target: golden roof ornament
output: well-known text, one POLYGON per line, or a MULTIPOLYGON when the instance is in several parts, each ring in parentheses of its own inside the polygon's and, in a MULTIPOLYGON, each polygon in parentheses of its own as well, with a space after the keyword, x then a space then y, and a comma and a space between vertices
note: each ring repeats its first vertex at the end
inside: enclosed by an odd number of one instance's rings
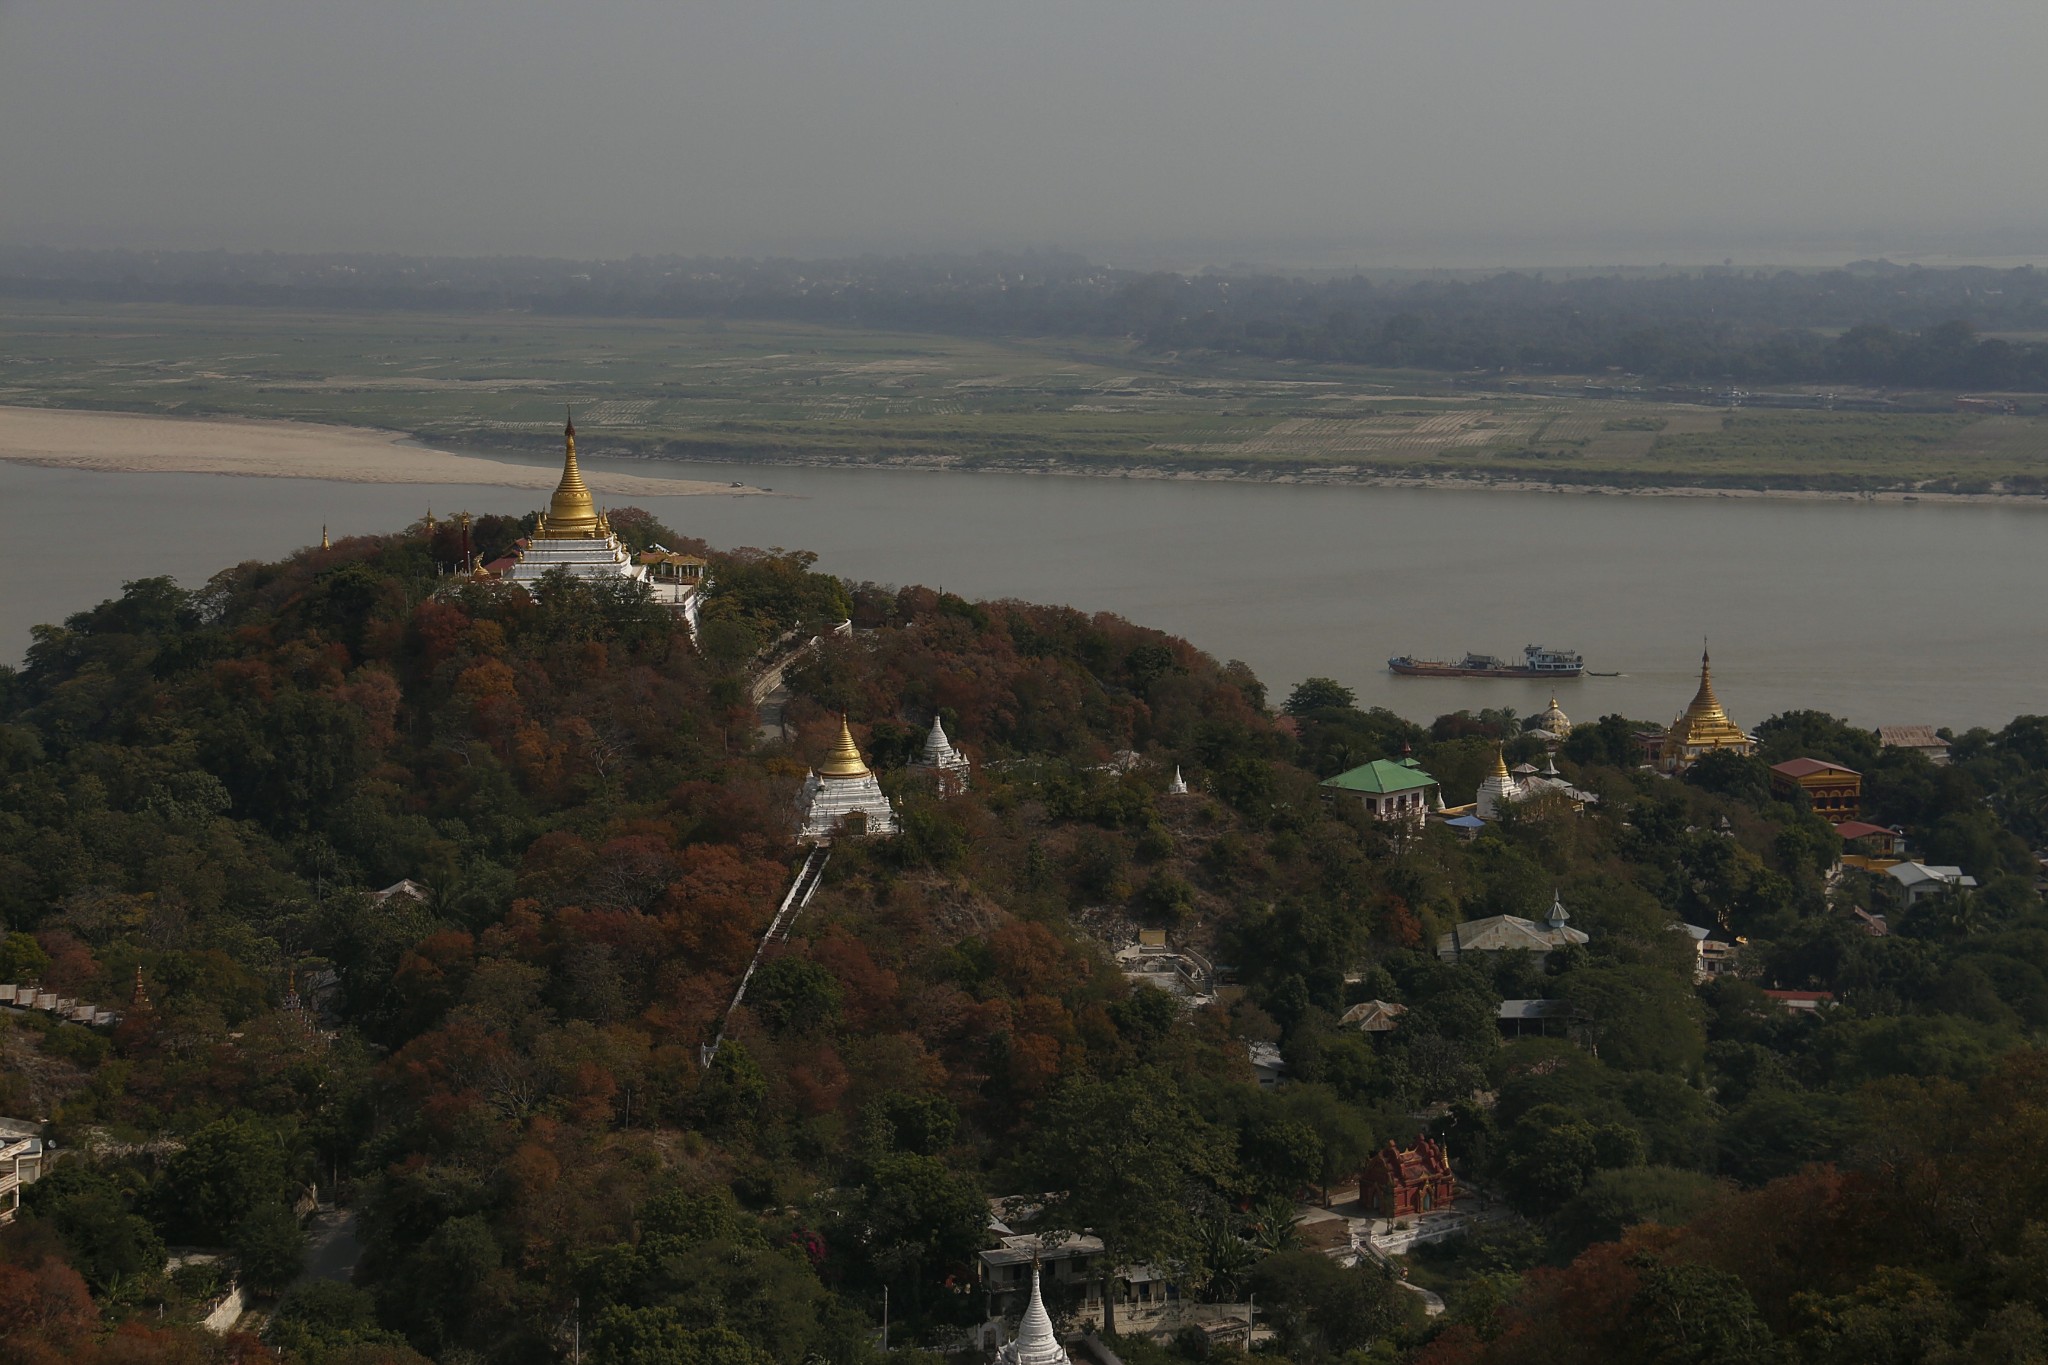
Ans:
POLYGON ((842 713, 841 733, 832 753, 818 771, 821 777, 860 777, 868 775, 870 770, 865 763, 856 745, 846 716, 842 713))
POLYGON ((1496 759, 1492 775, 1499 779, 1506 780, 1509 776, 1509 771, 1504 760, 1504 747, 1497 745, 1496 750, 1496 759))
POLYGON ((323 523, 320 548, 324 550, 330 549, 331 547, 327 525, 323 523))
POLYGON ((537 537, 549 539, 601 539, 604 535, 592 497, 581 476, 577 458, 572 415, 565 424, 565 460, 562 478, 536 531, 537 537))

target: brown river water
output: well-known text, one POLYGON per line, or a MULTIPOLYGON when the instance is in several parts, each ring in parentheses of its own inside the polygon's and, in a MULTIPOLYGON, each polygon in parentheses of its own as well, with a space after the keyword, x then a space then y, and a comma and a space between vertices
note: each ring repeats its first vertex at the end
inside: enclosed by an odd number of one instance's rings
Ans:
MULTIPOLYGON (((830 572, 888 583, 922 583, 977 597, 1011 597, 1107 611, 1184 636, 1219 658, 1246 660, 1279 698, 1304 675, 1333 675, 1372 703, 1421 720, 1464 707, 1509 706, 1529 715, 1550 698, 1546 682, 1397 679, 1384 668, 1390 654, 1455 657, 1469 649, 1516 658, 1526 643, 1580 649, 1590 669, 1619 674, 1560 682, 1557 698, 1575 720, 1613 713, 1666 722, 1691 696, 1703 637, 1712 640, 1717 691, 1740 724, 1799 706, 1827 710, 1864 724, 2000 725, 2017 713, 2048 712, 2048 597, 2040 577, 2048 511, 2040 502, 1968 505, 1582 495, 690 464, 676 474, 770 486, 779 496, 636 498, 674 528, 720 544, 812 548, 830 572)), ((123 580, 166 573, 193 587, 223 566, 316 543, 324 522, 335 535, 396 529, 424 511, 521 512, 537 503, 533 491, 488 487, 356 484, 283 478, 87 471, 0 464, 7 530, 0 538, 0 659, 19 659, 33 623, 55 621, 118 591, 123 580)), ((643 473, 646 463, 590 457, 585 467, 643 473)))

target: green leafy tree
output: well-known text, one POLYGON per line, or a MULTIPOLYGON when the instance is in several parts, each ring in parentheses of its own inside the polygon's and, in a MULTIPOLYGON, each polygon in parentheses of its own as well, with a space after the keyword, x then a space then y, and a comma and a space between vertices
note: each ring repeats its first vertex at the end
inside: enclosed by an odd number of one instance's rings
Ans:
POLYGON ((1418 1314, 1387 1268, 1369 1260, 1348 1269, 1318 1252, 1291 1251, 1267 1257, 1251 1274, 1264 1317, 1272 1325, 1287 1356, 1294 1361, 1328 1361, 1367 1348, 1418 1314))
POLYGON ((1773 1365, 1780 1357, 1779 1346, 1741 1281, 1731 1273, 1706 1266, 1685 1264, 1666 1266, 1651 1264, 1643 1267, 1641 1282, 1630 1306, 1632 1323, 1640 1333, 1643 1360, 1658 1365, 1773 1365))
POLYGON ((1175 1262, 1188 1259, 1196 1249, 1196 1227, 1190 1212, 1190 1189, 1223 1184, 1229 1173, 1229 1154, 1219 1134, 1195 1112, 1169 1074, 1145 1069, 1107 1080, 1082 1075, 1069 1077, 1056 1088, 1043 1107, 1030 1159, 1040 1188, 1061 1191, 1046 1209, 1051 1226, 1078 1232, 1084 1228, 1102 1239, 1106 1251, 1101 1261, 1107 1330, 1114 1331, 1114 1302, 1107 1282, 1114 1266, 1137 1261, 1175 1262))
POLYGON ((306 1238, 292 1210, 279 1202, 260 1205, 243 1218, 232 1231, 230 1244, 239 1265, 241 1282, 260 1293, 277 1294, 297 1278, 303 1269, 306 1238))
POLYGON ((1356 693, 1330 678, 1317 676, 1305 679, 1292 690, 1282 707, 1290 715, 1299 716, 1318 710, 1352 708, 1356 700, 1356 693))
POLYGON ((168 1160, 152 1195, 159 1222, 174 1241, 220 1245, 235 1226, 259 1206, 280 1201, 285 1195, 285 1154, 274 1132, 252 1120, 236 1119, 219 1121, 199 1131, 168 1160))

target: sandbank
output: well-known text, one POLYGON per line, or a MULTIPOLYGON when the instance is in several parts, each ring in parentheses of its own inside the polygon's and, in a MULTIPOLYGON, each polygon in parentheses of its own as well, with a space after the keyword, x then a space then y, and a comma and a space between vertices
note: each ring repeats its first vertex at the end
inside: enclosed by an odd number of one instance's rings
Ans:
MULTIPOLYGON (((0 460, 54 467, 129 473, 190 473, 311 479, 352 483, 476 485, 551 490, 559 479, 558 469, 439 450, 416 444, 403 434, 366 428, 256 419, 190 417, 0 406, 0 460)), ((584 480, 594 493, 628 497, 760 493, 762 489, 694 479, 621 474, 584 468, 584 480)))

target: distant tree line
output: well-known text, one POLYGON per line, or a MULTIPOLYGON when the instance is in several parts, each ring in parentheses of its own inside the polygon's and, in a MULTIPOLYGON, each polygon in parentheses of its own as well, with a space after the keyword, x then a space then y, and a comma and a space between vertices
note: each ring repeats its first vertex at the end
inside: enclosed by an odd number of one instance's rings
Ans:
POLYGON ((815 322, 975 335, 1086 335, 1133 338, 1152 351, 1464 372, 1627 376, 1653 382, 1698 385, 1838 384, 1902 389, 2048 391, 2048 344, 2023 338, 2048 326, 2048 274, 2027 267, 1932 269, 1874 261, 1829 271, 1621 273, 1555 278, 1536 273, 1310 279, 1245 271, 1145 272, 1099 266, 1069 253, 937 255, 810 261, 653 256, 614 260, 82 251, 22 248, 0 252, 0 296, 275 306, 442 310, 511 309, 558 315, 710 317, 815 322))

